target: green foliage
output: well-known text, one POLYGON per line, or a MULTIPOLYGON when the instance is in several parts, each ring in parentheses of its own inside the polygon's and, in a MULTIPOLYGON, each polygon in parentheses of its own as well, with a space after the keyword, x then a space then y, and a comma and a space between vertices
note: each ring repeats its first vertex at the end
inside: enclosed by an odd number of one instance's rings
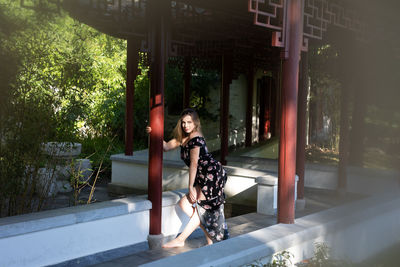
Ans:
POLYGON ((206 108, 206 102, 210 100, 209 97, 211 87, 218 83, 219 79, 219 76, 217 72, 198 69, 195 74, 192 75, 191 93, 192 91, 190 102, 190 106, 194 108, 198 111, 200 118, 207 118, 211 120, 215 120, 218 118, 218 114, 211 114, 206 108))
POLYGON ((259 261, 258 261, 254 264, 250 264, 246 266, 253 267, 260 267, 258 266, 265 267, 285 267, 292 266, 292 262, 291 259, 293 256, 293 254, 288 251, 284 250, 284 251, 274 254, 270 263, 264 264, 263 264, 259 261))
POLYGON ((398 82, 399 76, 394 75, 390 70, 395 70, 399 63, 392 54, 380 53, 376 54, 372 53, 374 44, 355 43, 350 58, 344 58, 345 49, 351 49, 352 44, 344 46, 332 40, 330 44, 311 44, 308 54, 310 82, 310 139, 311 146, 308 150, 312 153, 313 162, 328 162, 336 164, 338 158, 341 108, 341 93, 348 93, 347 100, 349 102, 348 113, 343 115, 349 118, 349 164, 376 169, 398 169, 400 160, 399 149, 399 110, 397 102, 398 97, 398 82), (323 116, 330 119, 330 128, 327 133, 321 134, 323 116))
MULTIPOLYGON (((330 120, 331 128, 328 139, 320 139, 313 131, 311 134, 314 138, 314 143, 326 148, 337 149, 339 144, 340 118, 340 93, 341 85, 339 81, 337 66, 338 64, 338 57, 340 52, 338 48, 332 45, 323 45, 321 46, 311 46, 309 53, 310 70, 309 71, 311 87, 310 98, 310 105, 311 107, 310 114, 315 114, 318 112, 315 106, 319 105, 319 107, 322 111, 322 116, 327 116, 330 120)), ((316 126, 317 121, 311 115, 311 125, 316 126)))
POLYGON ((101 174, 100 174, 102 178, 107 178, 111 177, 111 161, 110 159, 111 155, 119 153, 123 151, 124 145, 120 140, 116 138, 104 137, 95 137, 89 136, 79 141, 82 145, 82 152, 80 157, 84 158, 88 158, 91 160, 94 170, 94 171, 98 171, 100 165, 102 165, 101 174))
POLYGON ((179 115, 183 108, 183 87, 184 83, 181 71, 176 67, 167 66, 166 70, 165 89, 165 99, 166 107, 170 115, 179 115))
MULTIPOLYGON (((4 1, 0 1, 0 16, 2 24, 0 31, 0 56, 8 65, 1 64, 0 81, 1 96, 0 101, 0 184, 0 216, 7 215, 13 215, 31 211, 40 208, 43 203, 41 198, 37 204, 32 202, 40 167, 49 166, 51 163, 42 152, 42 143, 54 136, 57 123, 54 116, 52 95, 45 90, 45 86, 50 86, 50 81, 46 74, 37 70, 45 63, 41 61, 47 54, 46 46, 40 47, 33 47, 35 43, 45 43, 43 33, 34 31, 36 26, 28 22, 28 11, 19 9, 14 1, 4 1), (26 16, 24 20, 21 16, 26 16)), ((40 17, 38 23, 42 22, 40 17)))
MULTIPOLYGON (((0 216, 20 214, 40 209, 45 202, 41 197, 38 201, 38 193, 35 186, 39 181, 41 167, 53 168, 54 162, 42 152, 42 144, 51 141, 82 141, 85 154, 106 155, 103 167, 110 170, 109 154, 121 152, 122 148, 125 101, 124 96, 126 65, 126 41, 112 38, 70 18, 64 12, 59 13, 56 6, 50 1, 24 1, 23 7, 19 1, 0 0, 0 81, 0 184, 0 216), (109 138, 113 140, 111 149, 107 150, 109 138)), ((94 155, 94 167, 98 168, 102 161, 94 155)), ((145 95, 148 90, 143 82, 140 94, 145 95)), ((135 118, 135 122, 145 121, 141 118, 135 118)))
MULTIPOLYGON (((42 152, 42 144, 52 141, 82 142, 83 157, 91 156, 94 170, 101 169, 101 175, 108 176, 111 169, 110 154, 121 153, 123 149, 124 135, 126 56, 126 41, 107 36, 71 18, 51 0, 27 0, 23 1, 7 0, 0 0, 0 95, 0 195, 0 214, 14 215, 41 208, 43 203, 35 206, 32 201, 37 195, 34 184, 38 182, 41 167, 53 168, 55 163, 42 152)), ((146 67, 140 66, 141 72, 135 83, 134 122, 134 149, 141 149, 147 146, 147 135, 144 130, 148 122, 149 98, 149 84, 146 67)), ((219 78, 216 73, 197 69, 193 74, 191 103, 199 112, 200 116, 213 119, 217 116, 209 113, 205 108, 211 84, 215 84, 219 78)), ((182 76, 177 68, 167 67, 166 102, 172 113, 179 113, 182 107, 182 76)))
POLYGON ((293 254, 287 251, 282 251, 282 252, 275 254, 272 260, 272 262, 267 264, 266 266, 269 267, 281 267, 290 266, 292 263, 290 259, 293 257, 293 254))
MULTIPOLYGON (((101 151, 96 151, 85 158, 87 159, 91 159, 91 164, 94 163, 92 159, 93 157, 96 161, 96 170, 90 169, 86 169, 82 168, 82 160, 72 160, 69 165, 70 175, 70 183, 73 189, 73 204, 76 205, 84 203, 89 204, 95 201, 94 198, 94 193, 96 186, 97 182, 101 179, 105 172, 110 172, 111 168, 111 164, 109 159, 112 153, 112 149, 115 148, 115 144, 113 142, 114 138, 110 140, 104 140, 104 138, 99 140, 95 140, 91 139, 91 144, 94 144, 93 149, 101 148, 101 151), (82 190, 86 188, 86 187, 90 188, 90 192, 87 201, 83 202, 80 198, 80 194, 82 190), (102 142, 109 142, 107 143, 100 146, 95 143, 99 141, 102 142), (85 177, 85 171, 87 174, 88 171, 92 173, 87 177, 85 177)), ((87 150, 90 146, 86 145, 87 150)), ((108 174, 107 177, 111 177, 108 174)))
MULTIPOLYGON (((218 83, 219 79, 218 73, 214 71, 200 69, 196 69, 192 74, 190 90, 191 93, 190 98, 190 107, 195 108, 202 118, 209 118, 213 120, 217 119, 217 114, 211 114, 206 108, 206 103, 211 100, 209 98, 211 87, 218 83)), ((165 101, 170 115, 179 115, 183 108, 183 86, 184 84, 182 72, 177 67, 167 66, 166 71, 165 101)))
POLYGON ((53 116, 57 124, 52 135, 55 140, 70 140, 77 136, 81 133, 78 125, 84 124, 92 134, 113 136, 120 129, 121 105, 123 101, 125 64, 126 57, 125 52, 126 42, 100 33, 85 25, 73 20, 64 14, 49 16, 40 10, 24 9, 13 1, 1 0, 4 21, 9 22, 4 29, 17 29, 5 31, 0 50, 1 54, 14 55, 5 59, 16 63, 14 69, 15 76, 8 73, 1 78, 7 86, 4 90, 6 96, 17 98, 23 93, 26 99, 35 96, 49 98, 52 102, 53 116), (10 79, 16 82, 10 83, 10 79), (105 109, 105 105, 110 108, 105 109))
MULTIPOLYGON (((141 74, 137 76, 135 81, 134 110, 134 150, 139 150, 147 147, 148 134, 145 132, 145 128, 148 124, 149 118, 149 87, 148 70, 145 66, 139 65, 141 70, 141 74)), ((125 98, 123 106, 125 109, 125 98)))
POLYGON ((330 254, 331 252, 329 247, 324 243, 315 243, 314 255, 311 259, 303 261, 302 263, 297 264, 297 266, 302 267, 349 267, 354 266, 352 263, 344 260, 340 260, 332 259, 330 254))

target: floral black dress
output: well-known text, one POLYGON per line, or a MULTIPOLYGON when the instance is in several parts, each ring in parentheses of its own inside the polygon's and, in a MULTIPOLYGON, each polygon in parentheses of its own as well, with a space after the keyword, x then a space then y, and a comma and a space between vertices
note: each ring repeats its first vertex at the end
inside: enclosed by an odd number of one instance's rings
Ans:
POLYGON ((204 200, 198 200, 196 204, 198 214, 202 225, 214 241, 220 241, 228 238, 229 236, 224 214, 224 201, 225 203, 224 187, 227 180, 227 176, 226 172, 219 161, 215 160, 209 152, 206 146, 205 139, 200 135, 189 140, 185 145, 181 146, 181 157, 187 166, 190 166, 190 150, 196 147, 200 147, 199 159, 197 166, 197 171, 195 179, 194 186, 199 185, 206 199, 204 200))

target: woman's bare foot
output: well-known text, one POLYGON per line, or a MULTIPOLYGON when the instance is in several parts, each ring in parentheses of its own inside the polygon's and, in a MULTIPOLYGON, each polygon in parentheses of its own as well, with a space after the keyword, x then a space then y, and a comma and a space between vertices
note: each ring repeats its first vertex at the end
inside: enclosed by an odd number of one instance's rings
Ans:
POLYGON ((183 247, 185 242, 180 240, 177 238, 163 245, 162 248, 168 248, 183 247))

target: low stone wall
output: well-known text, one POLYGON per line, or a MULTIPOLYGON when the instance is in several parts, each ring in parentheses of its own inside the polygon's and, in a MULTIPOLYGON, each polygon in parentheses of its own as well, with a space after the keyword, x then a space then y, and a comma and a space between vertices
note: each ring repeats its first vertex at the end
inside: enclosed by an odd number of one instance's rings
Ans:
MULTIPOLYGON (((0 265, 9 267, 14 266, 43 266, 56 264, 91 255, 121 248, 138 249, 146 249, 149 230, 149 211, 152 206, 146 195, 86 205, 40 212, 18 216, 0 218, 0 246, 1 250, 0 265)), ((187 222, 187 216, 175 205, 184 192, 163 192, 162 229, 164 236, 174 235, 181 231, 183 227, 187 222)))
MULTIPOLYGON (((391 193, 400 192, 400 172, 393 170, 381 170, 364 168, 352 166, 348 166, 347 171, 347 185, 346 190, 347 192, 371 195, 376 194, 391 192, 391 193)), ((333 190, 337 190, 338 172, 338 166, 308 163, 305 166, 305 187, 314 188, 333 190)), ((228 165, 254 170, 272 172, 278 172, 278 161, 270 159, 257 158, 238 156, 227 156, 228 165)))
POLYGON ((314 244, 318 242, 323 242, 331 248, 333 258, 340 259, 349 259, 354 262, 360 262, 378 253, 395 244, 400 242, 400 196, 387 194, 372 197, 296 219, 295 224, 278 224, 226 240, 222 242, 200 248, 143 265, 143 267, 172 266, 178 267, 195 266, 241 266, 253 263, 264 263, 269 262, 274 254, 285 250, 291 252, 294 256, 291 260, 296 263, 313 256, 314 244))
MULTIPOLYGON (((125 188, 129 193, 129 189, 145 192, 147 192, 148 180, 148 158, 147 151, 141 151, 131 156, 127 156, 123 154, 111 155, 112 165, 112 174, 110 188, 125 188)), ((183 178, 188 176, 188 168, 180 161, 170 159, 170 154, 164 153, 163 168, 163 182, 162 180, 163 191, 167 191, 185 188, 187 188, 188 182, 183 178)))
MULTIPOLYGON (((148 184, 148 163, 147 158, 148 156, 146 151, 141 151, 133 156, 126 156, 122 154, 112 155, 112 181, 109 187, 112 191, 124 190, 129 192, 130 188, 133 192, 138 191, 146 192, 148 184)), ((231 203, 244 203, 255 206, 257 201, 257 187, 256 178, 265 175, 270 175, 277 178, 277 173, 269 171, 245 169, 233 166, 224 166, 228 175, 228 180, 225 189, 225 194, 231 203)), ((163 182, 162 180, 163 191, 175 190, 187 188, 188 180, 188 169, 179 158, 177 161, 171 154, 166 153, 163 162, 163 182)))

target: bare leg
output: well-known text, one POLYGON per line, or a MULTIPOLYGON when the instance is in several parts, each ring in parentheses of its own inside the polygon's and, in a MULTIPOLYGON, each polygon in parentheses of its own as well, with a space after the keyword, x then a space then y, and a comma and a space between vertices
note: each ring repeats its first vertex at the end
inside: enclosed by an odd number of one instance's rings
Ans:
POLYGON ((180 199, 180 200, 178 204, 181 209, 182 209, 184 213, 188 215, 189 218, 192 217, 193 214, 195 210, 191 203, 189 201, 187 197, 187 194, 180 199))
MULTIPOLYGON (((184 242, 195 229, 200 226, 203 231, 204 231, 208 245, 213 244, 213 242, 209 236, 206 230, 202 227, 200 223, 200 219, 196 210, 189 201, 186 195, 181 198, 178 204, 181 208, 190 218, 188 223, 181 234, 178 237, 162 246, 164 248, 180 247, 184 246, 184 242)), ((197 195, 198 199, 205 199, 205 198, 199 187, 196 187, 197 191, 197 195)))
POLYGON ((188 223, 181 234, 178 237, 171 241, 167 243, 162 246, 163 248, 182 247, 184 246, 185 241, 190 234, 199 226, 200 226, 200 219, 197 213, 198 212, 194 212, 188 223))
MULTIPOLYGON (((180 208, 191 218, 194 212, 197 212, 190 202, 189 201, 186 195, 182 197, 178 204, 179 204, 180 208)), ((201 224, 200 226, 204 233, 206 238, 207 242, 208 245, 213 244, 213 243, 207 232, 201 224)), ((201 193, 202 196, 202 193, 199 187, 198 188, 198 197, 201 193)))

